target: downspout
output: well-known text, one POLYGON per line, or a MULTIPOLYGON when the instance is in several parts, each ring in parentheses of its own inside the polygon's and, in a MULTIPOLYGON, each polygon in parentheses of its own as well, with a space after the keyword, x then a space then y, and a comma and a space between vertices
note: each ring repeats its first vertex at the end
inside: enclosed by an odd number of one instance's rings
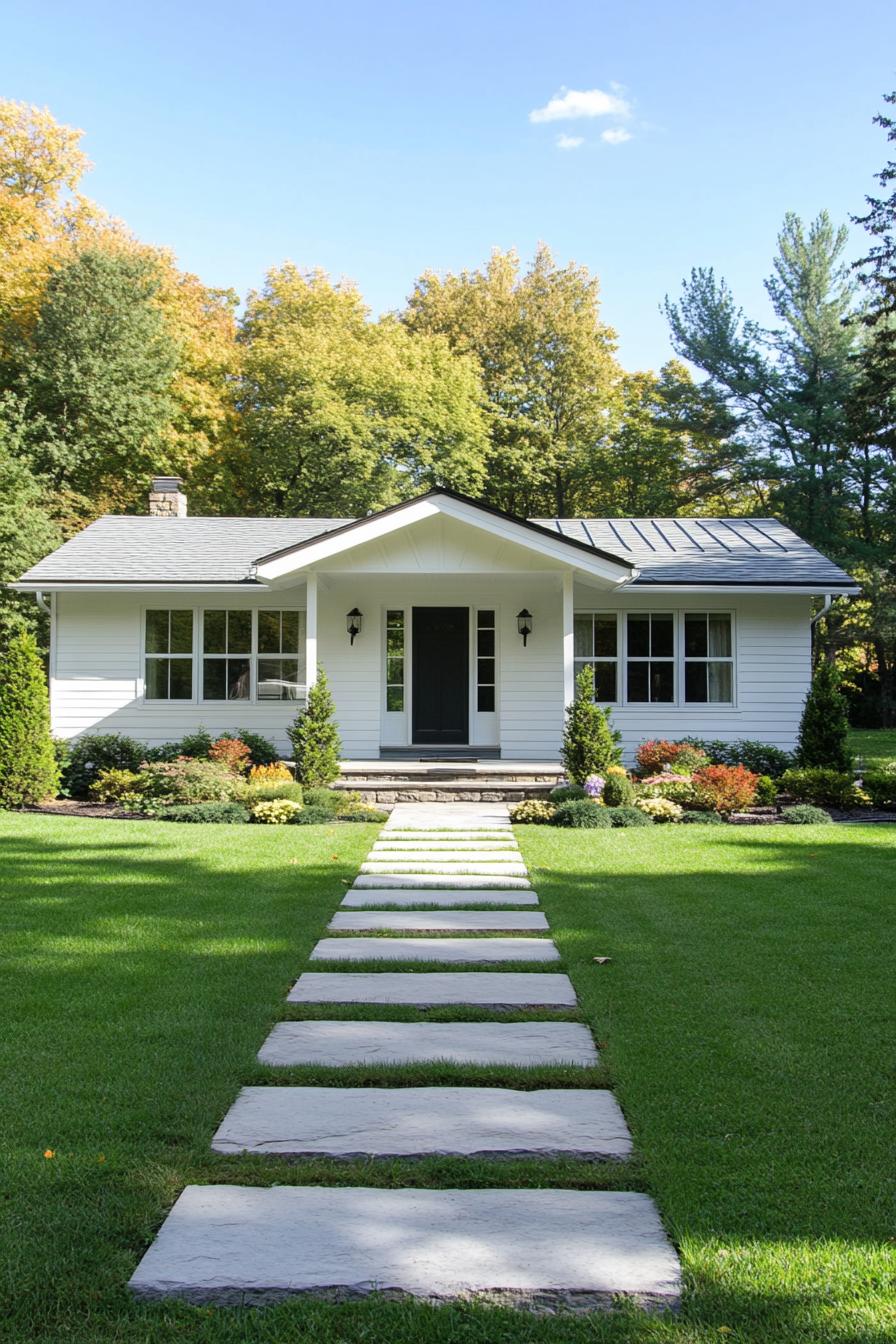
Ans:
POLYGON ((833 594, 829 593, 824 595, 823 607, 811 618, 811 628, 814 629, 817 624, 831 609, 834 598, 833 594))
POLYGON ((52 616, 52 611, 50 605, 48 605, 45 595, 42 591, 36 591, 35 596, 37 604, 42 611, 48 616, 52 616))

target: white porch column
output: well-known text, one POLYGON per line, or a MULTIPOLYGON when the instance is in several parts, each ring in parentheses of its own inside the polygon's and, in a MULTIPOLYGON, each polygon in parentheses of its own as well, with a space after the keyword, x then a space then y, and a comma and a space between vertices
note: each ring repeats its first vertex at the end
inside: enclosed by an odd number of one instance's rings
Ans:
POLYGON ((562 579, 562 627, 564 707, 571 704, 575 694, 574 630, 574 576, 572 570, 564 572, 562 579))
POLYGON ((309 688, 316 682, 318 667, 318 640, 317 635, 318 613, 318 577, 316 571, 308 571, 306 578, 306 634, 305 645, 306 667, 306 683, 309 688))

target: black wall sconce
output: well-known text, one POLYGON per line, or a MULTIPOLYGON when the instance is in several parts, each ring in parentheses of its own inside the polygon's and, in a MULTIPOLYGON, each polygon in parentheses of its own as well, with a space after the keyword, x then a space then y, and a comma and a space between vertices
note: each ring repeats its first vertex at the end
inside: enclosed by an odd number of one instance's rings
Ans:
POLYGON ((356 607, 347 613, 346 620, 346 625, 347 631, 350 637, 350 644, 354 644, 356 636, 361 632, 363 619, 361 612, 356 607))
POLYGON ((524 608, 517 615, 517 623, 518 633, 522 636, 524 647, 526 647, 528 638, 532 632, 533 626, 533 619, 532 615, 528 610, 524 608))

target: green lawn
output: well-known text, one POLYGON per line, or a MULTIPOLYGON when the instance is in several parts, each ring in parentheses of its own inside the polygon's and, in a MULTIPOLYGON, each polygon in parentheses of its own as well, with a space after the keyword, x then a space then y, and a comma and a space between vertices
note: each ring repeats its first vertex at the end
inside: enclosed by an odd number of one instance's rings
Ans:
MULTIPOLYGON (((230 828, 0 816, 4 956, 0 984, 8 1025, 0 1041, 3 1162, 4 1339, 155 1344, 170 1340, 259 1344, 410 1344, 599 1343, 691 1344, 730 1339, 758 1344, 882 1344, 896 1332, 893 1161, 893 937, 886 927, 896 866, 896 833, 868 827, 570 832, 525 827, 520 834, 556 938, 603 1051, 603 1067, 581 1081, 613 1084, 628 1116, 640 1156, 629 1167, 565 1162, 282 1162, 211 1155, 210 1136, 242 1084, 267 1077, 254 1055, 274 1020, 299 1014, 282 1000, 376 833, 376 827, 230 828), (135 1305, 123 1285, 180 1189, 189 1181, 474 1185, 523 1183, 649 1189, 682 1253, 687 1285, 685 1308, 677 1318, 651 1318, 634 1311, 583 1318, 539 1318, 481 1307, 368 1301, 338 1306, 299 1300, 260 1312, 135 1305)), ((452 1071, 367 1069, 344 1081, 427 1082, 452 1071)), ((573 1080, 539 1069, 525 1085, 573 1080)), ((327 1071, 290 1070, 297 1082, 327 1071)), ((483 1081, 510 1082, 488 1070, 483 1081)))
POLYGON ((873 729, 859 730, 850 731, 850 746, 856 756, 861 758, 866 767, 877 767, 885 764, 889 761, 896 761, 896 729, 873 729))

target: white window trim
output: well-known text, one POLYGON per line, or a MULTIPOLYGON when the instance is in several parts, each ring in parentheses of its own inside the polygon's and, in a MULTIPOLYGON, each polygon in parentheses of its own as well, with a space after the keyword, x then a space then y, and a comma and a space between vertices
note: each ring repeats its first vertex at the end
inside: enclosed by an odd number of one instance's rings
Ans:
MULTIPOLYGON (((203 647, 204 613, 210 611, 246 609, 218 603, 199 606, 181 606, 170 603, 151 602, 140 607, 140 667, 136 690, 139 702, 146 706, 185 705, 189 704, 212 707, 259 705, 270 706, 294 706, 307 697, 307 665, 304 683, 297 684, 297 698, 289 700, 260 699, 257 694, 257 665, 259 656, 284 657, 292 655, 258 655, 258 616, 262 611, 297 611, 305 620, 305 629, 307 633, 307 607, 288 606, 281 603, 249 608, 251 616, 250 697, 242 699, 206 699, 202 696, 204 651, 203 647), (186 610, 192 612, 193 622, 192 645, 192 693, 189 698, 171 699, 150 699, 146 693, 146 664, 147 656, 146 647, 146 618, 148 610, 186 610)), ((300 665, 305 654, 304 640, 300 637, 297 655, 300 665)))
MULTIPOLYGON (((653 608, 628 608, 615 610, 601 607, 575 607, 574 616, 615 615, 617 620, 617 676, 616 680, 617 698, 612 701, 597 701, 602 707, 652 712, 667 712, 672 709, 723 711, 735 711, 738 707, 738 644, 737 613, 734 609, 706 607, 695 604, 664 611, 653 608), (628 615, 672 614, 673 620, 674 647, 672 659, 674 682, 672 701, 651 701, 629 700, 627 692, 628 650, 628 615), (684 649, 685 616, 704 613, 727 616, 731 622, 731 659, 709 658, 704 660, 686 659, 684 649), (730 661, 732 668, 732 699, 728 701, 689 701, 685 699, 685 664, 692 661, 730 661)), ((604 659, 582 659, 573 657, 576 674, 583 663, 592 663, 596 661, 612 661, 609 657, 604 659)))

